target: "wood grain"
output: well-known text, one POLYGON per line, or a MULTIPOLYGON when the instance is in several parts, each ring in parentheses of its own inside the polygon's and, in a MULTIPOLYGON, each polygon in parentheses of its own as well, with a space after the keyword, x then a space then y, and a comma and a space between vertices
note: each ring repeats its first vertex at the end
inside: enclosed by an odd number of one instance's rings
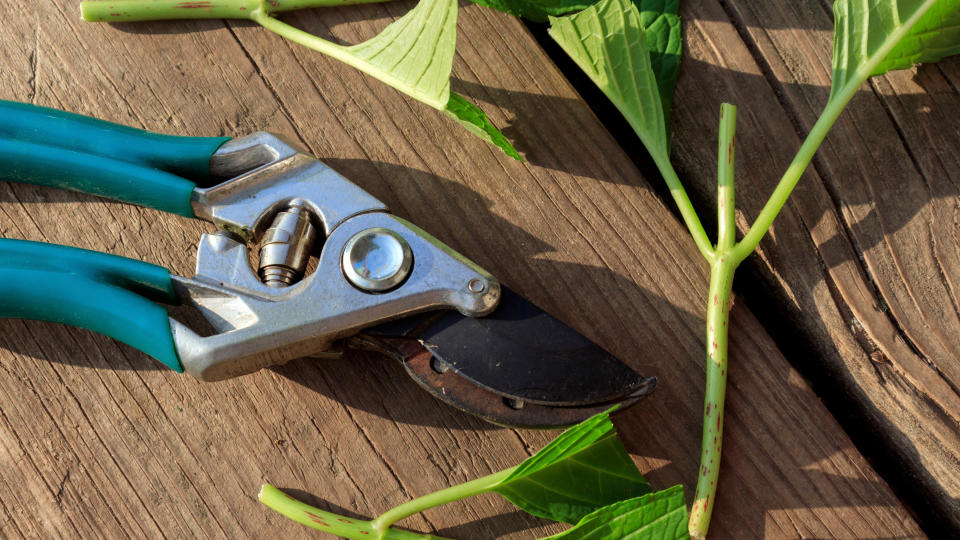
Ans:
MULTIPOLYGON (((643 177, 518 21, 469 4, 461 12, 454 87, 479 103, 524 151, 529 163, 513 162, 435 112, 336 62, 245 23, 210 21, 107 26, 81 23, 74 3, 63 0, 25 4, 0 0, 6 18, 0 36, 0 98, 35 102, 152 130, 183 134, 236 135, 265 128, 289 136, 390 205, 394 212, 421 225, 644 373, 657 374, 661 382, 655 397, 618 417, 618 428, 642 470, 658 488, 682 482, 690 489, 697 476, 703 382, 703 304, 708 276, 691 241, 643 177)), ((85 331, 37 322, 0 320, 0 534, 7 536, 307 537, 311 531, 268 512, 254 500, 260 483, 268 481, 316 504, 352 515, 371 516, 409 498, 513 465, 549 441, 551 433, 497 429, 440 404, 379 356, 355 355, 336 361, 301 361, 234 380, 209 385, 160 369, 137 351, 85 331)), ((726 448, 720 497, 712 530, 716 538, 789 537, 909 538, 923 534, 749 311, 739 304, 734 310, 726 448)), ((22 185, 0 184, 0 231, 4 236, 69 244, 163 264, 179 274, 190 274, 197 237, 208 225, 82 195, 22 185)), ((459 538, 536 537, 563 528, 526 516, 492 495, 427 512, 402 524, 459 538)), ((410 6, 396 4, 294 14, 286 19, 309 31, 353 43, 369 37, 410 6)), ((728 23, 687 34, 690 50, 742 45, 728 23)), ((677 103, 688 102, 691 81, 689 72, 677 103)), ((195 321, 195 314, 180 310, 176 316, 195 321)))

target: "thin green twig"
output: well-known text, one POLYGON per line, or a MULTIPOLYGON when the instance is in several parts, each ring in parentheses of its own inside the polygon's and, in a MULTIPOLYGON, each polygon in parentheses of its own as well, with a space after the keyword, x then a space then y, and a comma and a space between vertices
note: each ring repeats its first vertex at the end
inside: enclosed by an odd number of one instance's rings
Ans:
POLYGON ((319 509, 297 500, 284 493, 270 484, 264 484, 258 496, 260 502, 288 518, 309 527, 342 537, 354 540, 371 540, 375 539, 390 540, 448 540, 440 537, 419 534, 401 530, 388 528, 378 529, 373 527, 372 522, 350 518, 319 509))
POLYGON ((512 474, 516 467, 488 475, 471 481, 438 491, 429 494, 409 501, 394 508, 382 514, 371 522, 371 526, 376 530, 387 530, 392 524, 405 518, 431 508, 489 491, 493 487, 512 474))

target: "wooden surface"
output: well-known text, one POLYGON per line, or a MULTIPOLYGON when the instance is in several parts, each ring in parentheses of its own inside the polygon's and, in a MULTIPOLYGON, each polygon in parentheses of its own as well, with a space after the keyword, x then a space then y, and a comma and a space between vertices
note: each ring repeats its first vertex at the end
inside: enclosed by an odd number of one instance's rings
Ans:
MULTIPOLYGON (((616 419, 624 441, 656 488, 684 482, 690 491, 697 474, 703 378, 703 306, 708 274, 694 246, 650 185, 518 20, 470 4, 461 9, 454 87, 479 103, 527 156, 527 165, 510 160, 437 113, 370 78, 249 24, 217 21, 101 25, 80 22, 76 3, 59 0, 25 4, 0 0, 0 98, 43 104, 152 130, 181 134, 234 136, 261 129, 286 134, 390 205, 640 370, 661 377, 656 396, 616 419)), ((495 429, 433 400, 384 358, 361 354, 335 361, 303 360, 231 381, 207 385, 159 368, 133 349, 85 331, 37 322, 0 320, 0 536, 307 537, 311 531, 268 512, 254 500, 265 480, 334 510, 368 517, 409 498, 512 465, 550 441, 551 433, 495 429)), ((934 286, 909 273, 881 274, 875 268, 912 268, 950 290, 956 155, 924 150, 926 137, 949 149, 957 128, 942 114, 917 115, 918 103, 956 108, 956 64, 948 64, 921 90, 910 76, 886 78, 860 97, 840 127, 870 138, 853 146, 834 136, 752 268, 762 281, 736 284, 751 304, 781 311, 812 350, 809 362, 833 375, 877 433, 877 442, 905 460, 926 490, 944 486, 931 504, 956 504, 956 406, 950 359, 952 319, 934 286), (881 144, 900 145, 925 192, 878 193, 898 183, 878 157, 898 163, 881 144), (937 246, 940 264, 928 268, 908 246, 937 246), (917 229, 936 241, 908 241, 917 229), (893 141, 871 123, 887 121, 893 141), (877 287, 890 311, 877 309, 877 287)), ((729 399, 721 488, 712 531, 715 538, 910 538, 923 536, 915 522, 742 301, 733 314, 729 399)), ((823 19, 753 11, 753 2, 685 3, 686 57, 676 101, 674 154, 683 177, 705 203, 712 197, 717 104, 722 100, 740 103, 738 193, 746 218, 754 214, 826 93, 823 19)), ((0 184, 0 235, 96 249, 164 265, 179 274, 191 274, 196 241, 208 225, 86 196, 31 186, 0 184)), ((563 528, 529 517, 494 496, 483 496, 410 518, 403 525, 458 538, 534 538, 563 528)), ((410 6, 403 3, 300 13, 287 19, 310 31, 352 43, 368 38, 410 6)), ((819 3, 776 4, 819 13, 819 3)))

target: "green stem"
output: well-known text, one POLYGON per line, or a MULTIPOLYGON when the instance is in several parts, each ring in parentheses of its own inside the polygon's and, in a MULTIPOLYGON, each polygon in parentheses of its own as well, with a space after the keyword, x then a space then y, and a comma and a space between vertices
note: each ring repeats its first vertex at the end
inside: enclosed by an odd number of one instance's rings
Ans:
POLYGON ((701 461, 696 491, 688 525, 690 534, 694 539, 705 538, 714 504, 721 456, 723 419, 727 373, 729 314, 731 304, 732 282, 737 262, 722 252, 711 266, 711 279, 709 291, 709 305, 707 315, 707 351, 706 386, 704 402, 704 419, 702 435, 701 461))
POLYGON ((250 19, 253 12, 259 9, 265 13, 274 13, 307 8, 340 6, 364 3, 382 2, 387 0, 199 0, 88 0, 81 2, 81 13, 84 20, 94 22, 127 22, 153 20, 225 18, 234 19, 250 19))
POLYGON ((259 500, 265 505, 290 519, 312 528, 345 538, 357 540, 370 540, 379 538, 385 540, 446 540, 435 536, 418 534, 396 529, 375 529, 371 522, 349 518, 336 514, 324 511, 296 500, 269 484, 264 484, 258 496, 259 500))
POLYGON ((333 7, 362 4, 387 2, 391 0, 273 0, 269 1, 269 12, 273 13, 312 8, 319 7, 333 7))
POLYGON ((718 238, 717 249, 721 251, 733 249, 736 231, 735 224, 734 161, 734 144, 737 108, 733 105, 724 102, 721 106, 718 155, 718 238))
POLYGON ((732 301, 732 282, 739 260, 731 256, 735 239, 734 204, 734 149, 736 109, 733 105, 723 104, 721 108, 718 151, 718 244, 716 258, 711 265, 711 277, 708 299, 706 338, 707 352, 706 383, 700 466, 696 491, 688 525, 690 535, 695 539, 704 538, 707 533, 714 503, 721 457, 723 417, 727 373, 729 313, 732 301))
MULTIPOLYGON (((686 226, 702 256, 710 263, 715 259, 715 251, 689 198, 671 162, 668 154, 659 152, 651 152, 651 156, 664 179, 686 226)), ((651 145, 646 145, 649 150, 651 145)))
POLYGON ((415 514, 434 507, 489 491, 503 480, 511 475, 517 467, 515 467, 486 476, 414 499, 398 506, 380 515, 370 523, 373 529, 379 531, 385 531, 394 523, 415 514))

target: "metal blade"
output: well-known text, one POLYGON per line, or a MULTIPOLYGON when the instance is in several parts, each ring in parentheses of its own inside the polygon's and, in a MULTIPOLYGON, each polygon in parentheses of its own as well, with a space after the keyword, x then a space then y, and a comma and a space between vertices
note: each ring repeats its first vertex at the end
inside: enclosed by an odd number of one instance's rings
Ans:
POLYGON ((500 424, 530 427, 546 427, 570 425, 619 403, 627 407, 653 390, 656 380, 639 375, 600 347, 504 286, 498 309, 486 318, 470 318, 453 311, 428 313, 374 327, 348 342, 351 347, 379 350, 399 359, 413 378, 437 397, 459 408, 500 424))

